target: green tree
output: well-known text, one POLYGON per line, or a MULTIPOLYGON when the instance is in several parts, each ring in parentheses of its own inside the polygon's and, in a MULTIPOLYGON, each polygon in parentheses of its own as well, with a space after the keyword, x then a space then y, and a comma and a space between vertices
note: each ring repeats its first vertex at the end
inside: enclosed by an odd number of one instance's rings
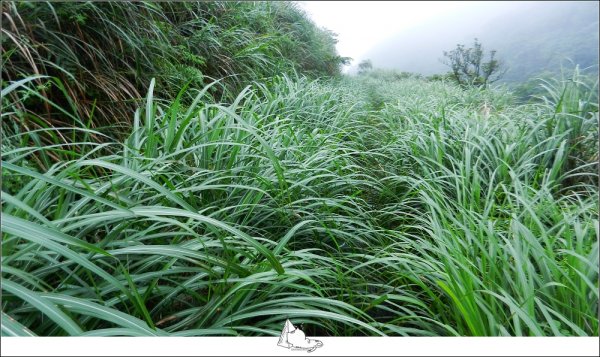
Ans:
POLYGON ((359 74, 363 74, 373 69, 373 67, 372 63, 370 59, 366 59, 366 60, 361 61, 358 66, 358 72, 359 74))
POLYGON ((462 86, 485 86, 498 80, 506 73, 504 66, 496 57, 496 50, 491 50, 489 54, 489 60, 485 63, 484 56, 484 49, 476 37, 472 48, 466 48, 465 45, 460 44, 453 50, 443 52, 444 56, 443 63, 451 68, 452 77, 462 86))

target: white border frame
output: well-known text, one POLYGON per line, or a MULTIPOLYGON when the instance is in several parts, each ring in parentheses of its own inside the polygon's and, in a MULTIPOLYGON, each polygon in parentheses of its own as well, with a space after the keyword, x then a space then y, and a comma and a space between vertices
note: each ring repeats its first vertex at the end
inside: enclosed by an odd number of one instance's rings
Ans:
MULTIPOLYGON (((278 337, 91 337, 2 337, 1 356, 26 356, 34 355, 57 356, 203 356, 207 355, 222 356, 307 356, 307 351, 293 351, 277 346, 278 337)), ((324 346, 309 354, 311 356, 496 356, 596 356, 600 354, 598 337, 316 337, 323 342, 324 346)))

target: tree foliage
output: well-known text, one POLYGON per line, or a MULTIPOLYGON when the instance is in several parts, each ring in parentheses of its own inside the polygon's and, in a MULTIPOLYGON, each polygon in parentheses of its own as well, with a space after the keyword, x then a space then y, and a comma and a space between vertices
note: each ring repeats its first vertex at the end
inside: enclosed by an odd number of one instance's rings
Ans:
POLYGON ((372 61, 370 59, 366 59, 362 61, 361 61, 358 66, 358 72, 359 74, 363 74, 373 69, 372 61))
POLYGON ((501 62, 496 57, 496 50, 491 50, 489 54, 489 59, 485 61, 484 49, 476 37, 472 48, 466 48, 465 45, 460 44, 453 50, 443 52, 445 58, 441 61, 451 68, 453 78, 462 86, 485 86, 498 80, 506 73, 505 69, 501 62))

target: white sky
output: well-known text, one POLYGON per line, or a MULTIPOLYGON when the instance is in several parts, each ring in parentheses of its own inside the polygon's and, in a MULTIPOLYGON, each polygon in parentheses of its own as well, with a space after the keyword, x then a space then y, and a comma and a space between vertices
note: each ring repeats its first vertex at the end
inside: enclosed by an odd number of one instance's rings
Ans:
POLYGON ((432 21, 439 16, 447 16, 460 9, 473 5, 473 2, 464 1, 332 1, 298 1, 299 5, 307 12, 318 26, 327 28, 338 34, 337 50, 340 55, 354 58, 351 65, 356 65, 367 51, 387 38, 401 31, 422 23, 432 21))

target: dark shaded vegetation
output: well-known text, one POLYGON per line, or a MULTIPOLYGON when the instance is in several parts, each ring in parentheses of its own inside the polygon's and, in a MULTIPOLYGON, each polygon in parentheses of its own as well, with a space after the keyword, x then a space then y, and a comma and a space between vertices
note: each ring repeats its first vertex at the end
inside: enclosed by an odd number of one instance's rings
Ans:
POLYGON ((41 78, 35 80, 44 99, 30 97, 20 103, 22 111, 32 114, 22 122, 30 129, 46 125, 64 126, 72 123, 62 121, 62 114, 46 102, 51 101, 62 107, 70 107, 93 127, 118 124, 122 120, 130 121, 130 115, 148 89, 149 78, 156 78, 157 95, 166 99, 174 99, 183 86, 201 87, 217 79, 223 79, 220 84, 211 88, 211 93, 219 98, 225 98, 250 83, 276 74, 300 72, 311 77, 340 75, 340 67, 346 60, 336 54, 334 34, 315 26, 305 13, 292 3, 248 2, 77 2, 51 3, 12 2, 2 2, 2 80, 7 82, 20 80, 30 75, 47 75, 61 79, 62 86, 46 86, 41 78), (77 98, 71 102, 66 101, 66 97, 77 98))

